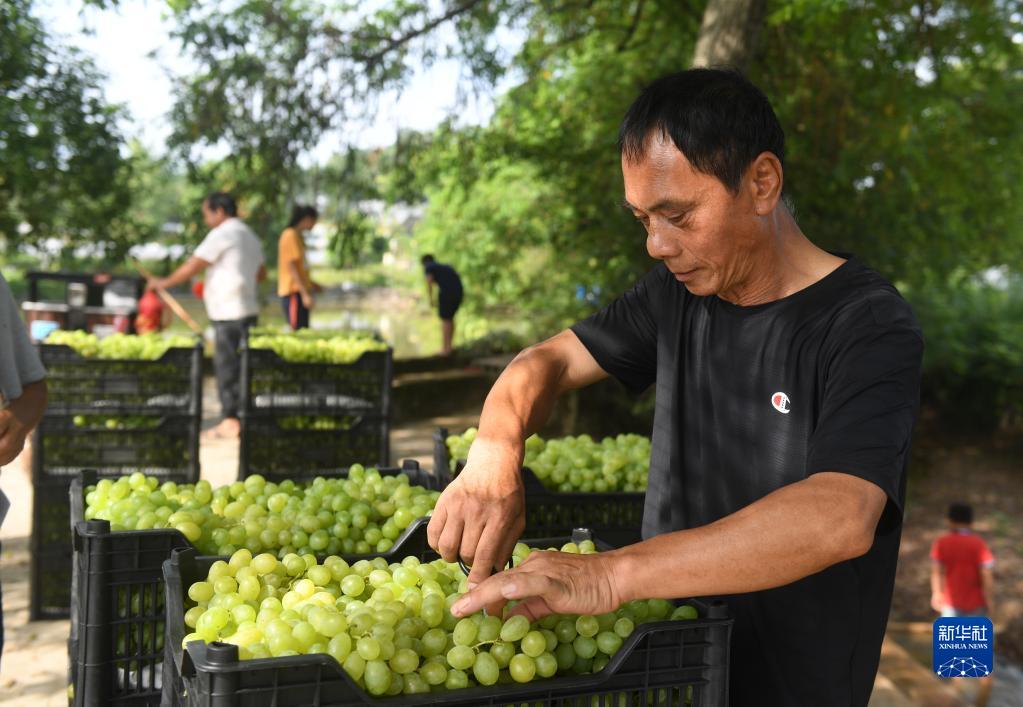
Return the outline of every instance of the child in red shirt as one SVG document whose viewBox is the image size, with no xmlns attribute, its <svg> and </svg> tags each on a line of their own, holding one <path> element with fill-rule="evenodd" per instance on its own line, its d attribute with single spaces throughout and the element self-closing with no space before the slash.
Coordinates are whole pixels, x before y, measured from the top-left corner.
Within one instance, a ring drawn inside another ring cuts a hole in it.
<svg viewBox="0 0 1023 707">
<path fill-rule="evenodd" d="M 932 608 L 946 617 L 988 615 L 992 608 L 993 572 L 994 558 L 985 541 L 972 532 L 973 512 L 970 506 L 963 504 L 952 504 L 949 509 L 948 520 L 949 531 L 934 542 L 931 552 L 932 564 L 931 582 L 932 588 Z"/>
</svg>

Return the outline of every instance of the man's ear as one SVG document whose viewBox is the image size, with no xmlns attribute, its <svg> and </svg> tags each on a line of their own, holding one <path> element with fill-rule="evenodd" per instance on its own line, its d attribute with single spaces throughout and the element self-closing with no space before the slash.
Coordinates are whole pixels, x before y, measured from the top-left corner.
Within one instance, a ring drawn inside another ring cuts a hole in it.
<svg viewBox="0 0 1023 707">
<path fill-rule="evenodd" d="M 772 152 L 763 152 L 754 159 L 747 170 L 744 179 L 744 187 L 750 194 L 756 215 L 764 216 L 773 212 L 781 198 L 783 187 L 783 170 L 780 160 Z"/>
</svg>

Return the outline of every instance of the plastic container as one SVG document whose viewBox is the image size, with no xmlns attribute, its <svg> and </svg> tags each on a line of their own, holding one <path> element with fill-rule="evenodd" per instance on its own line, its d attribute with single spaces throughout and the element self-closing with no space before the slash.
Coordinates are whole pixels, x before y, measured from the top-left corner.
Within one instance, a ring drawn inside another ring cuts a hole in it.
<svg viewBox="0 0 1023 707">
<path fill-rule="evenodd" d="M 68 494 L 73 482 L 84 469 L 91 469 L 101 477 L 113 477 L 139 471 L 170 481 L 185 482 L 198 480 L 199 470 L 199 417 L 190 415 L 146 419 L 154 425 L 147 429 L 114 430 L 76 425 L 73 416 L 47 414 L 33 433 L 32 475 L 34 488 L 30 567 L 30 599 L 29 612 L 31 620 L 62 618 L 68 616 L 73 590 L 69 581 L 71 573 L 73 515 L 69 513 Z"/>
<path fill-rule="evenodd" d="M 74 533 L 74 561 L 67 555 L 62 564 L 65 578 L 60 586 L 66 591 L 72 565 L 76 589 L 71 598 L 72 621 L 69 642 L 70 682 L 75 685 L 74 706 L 79 707 L 98 705 L 160 705 L 163 676 L 163 645 L 165 616 L 162 566 L 174 549 L 195 549 L 177 529 L 111 531 L 109 522 L 102 520 L 84 521 L 84 490 L 99 478 L 95 472 L 87 470 L 74 479 L 69 493 L 65 491 L 62 504 L 66 516 L 69 505 Z M 383 475 L 407 474 L 411 483 L 438 490 L 434 478 L 410 459 L 400 468 L 379 469 Z M 421 551 L 426 539 L 406 550 L 401 548 L 407 534 L 398 540 L 391 552 L 403 556 Z"/>
<path fill-rule="evenodd" d="M 728 671 L 731 622 L 724 604 L 695 602 L 702 618 L 691 621 L 664 621 L 639 626 L 601 673 L 540 679 L 526 685 L 508 684 L 393 698 L 372 698 L 357 686 L 332 657 L 323 654 L 240 661 L 236 646 L 220 643 L 191 642 L 184 651 L 179 647 L 184 635 L 184 592 L 190 584 L 204 577 L 215 558 L 201 558 L 188 551 L 179 551 L 163 565 L 167 591 L 168 625 L 166 666 L 173 660 L 185 684 L 172 703 L 194 707 L 335 707 L 448 705 L 462 707 L 478 707 L 484 705 L 519 705 L 560 707 L 638 705 L 724 707 L 728 704 Z M 568 538 L 533 541 L 528 544 L 542 547 L 565 542 Z"/>
<path fill-rule="evenodd" d="M 241 394 L 240 407 L 243 414 L 253 415 L 263 412 L 287 412 L 309 415 L 330 415 L 345 411 L 386 418 L 390 415 L 393 371 L 392 350 L 366 352 L 355 362 L 347 364 L 305 363 L 287 362 L 270 349 L 251 349 L 244 342 L 241 349 Z"/>
<path fill-rule="evenodd" d="M 612 492 L 560 492 L 548 490 L 527 466 L 522 471 L 526 508 L 526 534 L 537 536 L 555 536 L 564 535 L 579 527 L 589 528 L 598 536 L 616 547 L 632 544 L 640 541 L 645 498 L 645 493 L 620 491 Z M 448 431 L 440 427 L 434 435 L 434 472 L 443 482 L 449 482 L 464 465 L 464 460 L 451 461 L 446 442 Z"/>
<path fill-rule="evenodd" d="M 37 347 L 46 370 L 49 399 L 47 414 L 138 415 L 160 415 L 189 414 L 201 417 L 203 350 L 200 341 L 192 348 L 171 348 L 158 360 L 126 360 L 85 358 L 69 347 L 62 345 L 41 344 Z"/>
<path fill-rule="evenodd" d="M 387 464 L 389 459 L 389 418 L 335 410 L 332 414 L 286 413 L 242 415 L 239 454 L 239 479 L 258 473 L 273 481 L 295 477 L 297 473 L 304 477 L 331 476 L 354 463 L 370 463 Z M 308 425 L 321 425 L 317 429 Z"/>
</svg>

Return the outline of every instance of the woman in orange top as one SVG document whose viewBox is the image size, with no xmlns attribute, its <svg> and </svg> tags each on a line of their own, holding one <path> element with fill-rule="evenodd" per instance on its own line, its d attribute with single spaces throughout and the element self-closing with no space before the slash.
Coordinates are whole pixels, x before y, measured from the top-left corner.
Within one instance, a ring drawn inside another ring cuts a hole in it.
<svg viewBox="0 0 1023 707">
<path fill-rule="evenodd" d="M 305 246 L 302 235 L 316 224 L 318 216 L 317 210 L 311 206 L 296 205 L 293 209 L 291 220 L 280 236 L 278 246 L 278 291 L 285 317 L 293 331 L 309 327 L 309 313 L 314 305 L 313 292 L 319 292 L 323 289 L 310 278 L 306 261 Z"/>
</svg>

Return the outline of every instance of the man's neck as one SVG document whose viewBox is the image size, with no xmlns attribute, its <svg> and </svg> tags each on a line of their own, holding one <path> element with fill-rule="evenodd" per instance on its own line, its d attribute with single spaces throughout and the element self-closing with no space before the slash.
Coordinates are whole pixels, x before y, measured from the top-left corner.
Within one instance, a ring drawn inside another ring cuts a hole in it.
<svg viewBox="0 0 1023 707">
<path fill-rule="evenodd" d="M 750 276 L 730 291 L 718 293 L 718 297 L 738 306 L 751 306 L 770 302 L 785 298 L 818 282 L 839 267 L 845 261 L 819 248 L 807 239 L 788 211 L 787 207 L 779 206 L 768 226 L 771 234 L 756 251 L 750 253 L 745 269 Z"/>
</svg>

